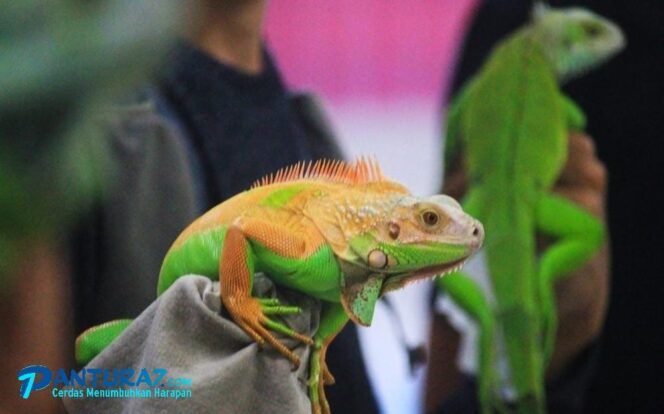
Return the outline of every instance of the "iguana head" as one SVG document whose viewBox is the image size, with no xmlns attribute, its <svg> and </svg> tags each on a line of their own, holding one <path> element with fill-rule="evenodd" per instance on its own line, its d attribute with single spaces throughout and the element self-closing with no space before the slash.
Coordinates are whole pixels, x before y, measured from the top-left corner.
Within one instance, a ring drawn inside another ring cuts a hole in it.
<svg viewBox="0 0 664 414">
<path fill-rule="evenodd" d="M 330 204 L 333 213 L 328 215 L 327 225 L 321 226 L 337 255 L 342 268 L 341 293 L 341 302 L 350 318 L 355 322 L 364 325 L 370 325 L 375 305 L 380 296 L 389 291 L 399 289 L 412 282 L 446 274 L 459 268 L 482 245 L 485 231 L 480 223 L 465 213 L 455 200 L 448 196 L 414 197 L 398 184 L 390 182 L 360 184 Z"/>
<path fill-rule="evenodd" d="M 552 64 L 559 79 L 566 80 L 582 74 L 605 61 L 624 48 L 625 42 L 624 35 L 618 26 L 612 22 L 586 9 L 574 8 L 557 9 L 546 6 L 542 3 L 538 3 L 535 7 L 533 15 L 533 21 L 529 28 L 537 40 L 541 42 L 543 51 Z"/>
</svg>

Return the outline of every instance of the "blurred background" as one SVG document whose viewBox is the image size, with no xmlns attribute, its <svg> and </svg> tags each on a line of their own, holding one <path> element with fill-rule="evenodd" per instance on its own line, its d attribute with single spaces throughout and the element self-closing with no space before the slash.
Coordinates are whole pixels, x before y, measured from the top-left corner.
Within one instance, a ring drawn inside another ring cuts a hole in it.
<svg viewBox="0 0 664 414">
<path fill-rule="evenodd" d="M 63 409 L 48 395 L 31 399 L 32 406 L 18 405 L 17 370 L 26 365 L 73 366 L 69 268 L 59 244 L 73 217 L 92 203 L 103 178 L 97 175 L 104 162 L 104 149 L 59 151 L 94 144 L 94 134 L 89 134 L 90 111 L 119 100 L 146 77 L 190 19 L 183 8 L 163 1 L 158 7 L 146 1 L 47 2 L 27 1 L 20 2 L 0 1 L 0 412 L 59 412 Z M 346 158 L 373 153 L 382 164 L 387 175 L 403 183 L 420 196 L 440 191 L 442 180 L 442 118 L 451 92 L 476 69 L 493 42 L 527 19 L 530 1 L 487 0 L 365 1 L 321 1 L 283 0 L 269 2 L 265 38 L 289 88 L 316 92 L 323 101 Z M 626 2 L 599 0 L 582 4 L 618 22 L 626 32 L 629 48 L 604 68 L 567 88 L 588 114 L 590 132 L 609 171 L 609 222 L 612 234 L 612 282 L 609 311 L 589 397 L 588 412 L 663 412 L 664 400 L 661 384 L 664 314 L 662 303 L 664 270 L 661 261 L 663 221 L 660 211 L 664 134 L 662 107 L 664 62 L 664 7 L 660 0 Z M 359 330 L 368 371 L 385 413 L 414 413 L 423 410 L 424 369 L 411 376 L 409 364 L 398 343 L 381 340 L 401 335 L 390 311 L 380 304 L 372 328 Z M 407 344 L 416 345 L 429 341 L 431 285 L 419 284 L 393 296 Z M 54 44 L 51 29 L 62 35 Z M 84 152 L 93 158 L 76 158 Z M 474 46 L 464 51 L 464 41 Z"/>
<path fill-rule="evenodd" d="M 476 0 L 394 1 L 387 7 L 379 0 L 357 1 L 311 2 L 288 0 L 269 3 L 266 25 L 266 38 L 280 66 L 286 82 L 291 89 L 313 91 L 323 99 L 343 150 L 349 158 L 363 154 L 376 154 L 389 176 L 402 182 L 419 195 L 430 194 L 440 189 L 442 173 L 440 158 L 442 143 L 440 138 L 443 96 L 447 95 L 454 70 L 455 58 L 460 47 L 464 31 L 475 5 Z"/>
<path fill-rule="evenodd" d="M 20 398 L 17 374 L 24 367 L 35 364 L 73 369 L 74 317 L 73 274 L 67 243 L 74 223 L 98 202 L 102 189 L 107 186 L 113 174 L 108 147 L 98 123 L 108 109 L 125 98 L 131 89 L 142 83 L 191 18 L 191 10 L 182 9 L 173 1 L 154 2 L 126 0 L 84 2 L 75 0 L 29 1 L 1 1 L 0 6 L 0 413 L 64 413 L 62 402 L 48 393 L 35 393 L 28 401 Z"/>
</svg>

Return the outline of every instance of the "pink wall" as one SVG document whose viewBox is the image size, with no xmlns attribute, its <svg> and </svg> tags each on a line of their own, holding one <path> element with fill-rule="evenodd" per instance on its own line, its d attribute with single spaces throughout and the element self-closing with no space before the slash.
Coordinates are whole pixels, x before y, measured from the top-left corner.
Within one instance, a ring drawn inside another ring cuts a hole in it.
<svg viewBox="0 0 664 414">
<path fill-rule="evenodd" d="M 455 58 L 466 21 L 478 0 L 322 0 L 318 1 L 292 0 L 272 0 L 269 5 L 267 24 L 267 39 L 290 87 L 314 89 L 329 101 L 336 102 L 359 98 L 392 99 L 416 96 L 437 99 L 441 96 Z"/>
</svg>

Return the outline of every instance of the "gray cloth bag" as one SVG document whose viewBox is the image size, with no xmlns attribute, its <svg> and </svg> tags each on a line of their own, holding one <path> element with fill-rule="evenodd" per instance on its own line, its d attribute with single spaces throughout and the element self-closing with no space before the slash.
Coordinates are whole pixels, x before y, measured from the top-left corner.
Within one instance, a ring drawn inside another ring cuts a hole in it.
<svg viewBox="0 0 664 414">
<path fill-rule="evenodd" d="M 71 413 L 310 413 L 310 403 L 307 390 L 309 348 L 290 338 L 276 335 L 287 346 L 299 355 L 301 362 L 299 369 L 293 371 L 289 361 L 267 344 L 262 351 L 228 315 L 222 308 L 219 292 L 219 283 L 202 276 L 186 276 L 180 278 L 142 313 L 114 342 L 88 364 L 85 368 L 133 368 L 137 374 L 140 369 L 167 368 L 167 377 L 191 379 L 191 386 L 182 388 L 192 390 L 189 398 L 63 398 L 66 408 Z M 254 280 L 253 295 L 264 297 L 277 297 L 285 304 L 300 306 L 303 310 L 300 314 L 281 317 L 293 330 L 311 335 L 316 332 L 319 322 L 320 302 L 297 292 L 280 287 L 278 293 L 270 279 L 258 273 Z"/>
</svg>

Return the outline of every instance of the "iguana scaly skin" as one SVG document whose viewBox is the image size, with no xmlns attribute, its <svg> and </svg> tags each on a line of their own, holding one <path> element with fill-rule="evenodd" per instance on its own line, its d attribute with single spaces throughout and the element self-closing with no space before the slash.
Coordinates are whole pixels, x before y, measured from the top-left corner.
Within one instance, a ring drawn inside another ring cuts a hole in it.
<svg viewBox="0 0 664 414">
<path fill-rule="evenodd" d="M 612 23 L 586 10 L 576 8 L 554 9 L 537 5 L 531 22 L 498 44 L 482 69 L 464 87 L 451 106 L 448 115 L 446 145 L 446 168 L 448 172 L 456 157 L 463 151 L 470 181 L 468 193 L 462 203 L 467 212 L 478 218 L 485 226 L 487 235 L 485 247 L 492 298 L 487 297 L 475 282 L 462 272 L 451 274 L 437 282 L 467 314 L 477 322 L 479 329 L 479 397 L 483 413 L 502 408 L 500 390 L 509 387 L 514 391 L 517 412 L 545 412 L 544 373 L 553 349 L 557 321 L 553 289 L 554 282 L 584 264 L 603 244 L 605 236 L 603 224 L 589 212 L 550 192 L 567 159 L 568 134 L 572 130 L 582 130 L 585 125 L 584 113 L 558 89 L 560 82 L 580 74 L 604 61 L 624 46 L 622 32 Z M 495 357 L 499 346 L 496 338 L 501 338 L 509 367 L 509 379 L 499 379 L 496 372 Z M 536 250 L 536 235 L 538 231 L 558 239 L 539 257 Z"/>
<path fill-rule="evenodd" d="M 326 366 L 325 356 L 328 345 L 349 319 L 364 326 L 371 323 L 375 304 L 381 295 L 417 280 L 443 274 L 458 268 L 481 245 L 484 235 L 481 224 L 463 212 L 455 200 L 442 194 L 426 198 L 413 197 L 402 185 L 384 178 L 376 162 L 361 160 L 352 165 L 337 161 L 322 161 L 312 165 L 298 164 L 263 180 L 252 188 L 215 207 L 191 224 L 176 240 L 165 257 L 159 277 L 158 294 L 162 293 L 182 275 L 201 274 L 220 281 L 221 300 L 235 322 L 258 344 L 268 343 L 297 366 L 300 359 L 272 333 L 277 332 L 311 345 L 309 393 L 314 413 L 329 412 L 323 386 L 334 381 Z M 264 272 L 277 284 L 299 291 L 323 301 L 319 329 L 311 339 L 272 319 L 270 315 L 296 313 L 300 308 L 282 305 L 275 299 L 251 297 L 253 274 L 258 271 Z M 80 354 L 89 358 L 109 343 L 128 322 L 124 320 L 116 322 L 121 328 L 103 338 L 101 345 L 92 350 L 94 339 L 113 329 L 113 324 L 85 333 L 79 343 Z"/>
</svg>

